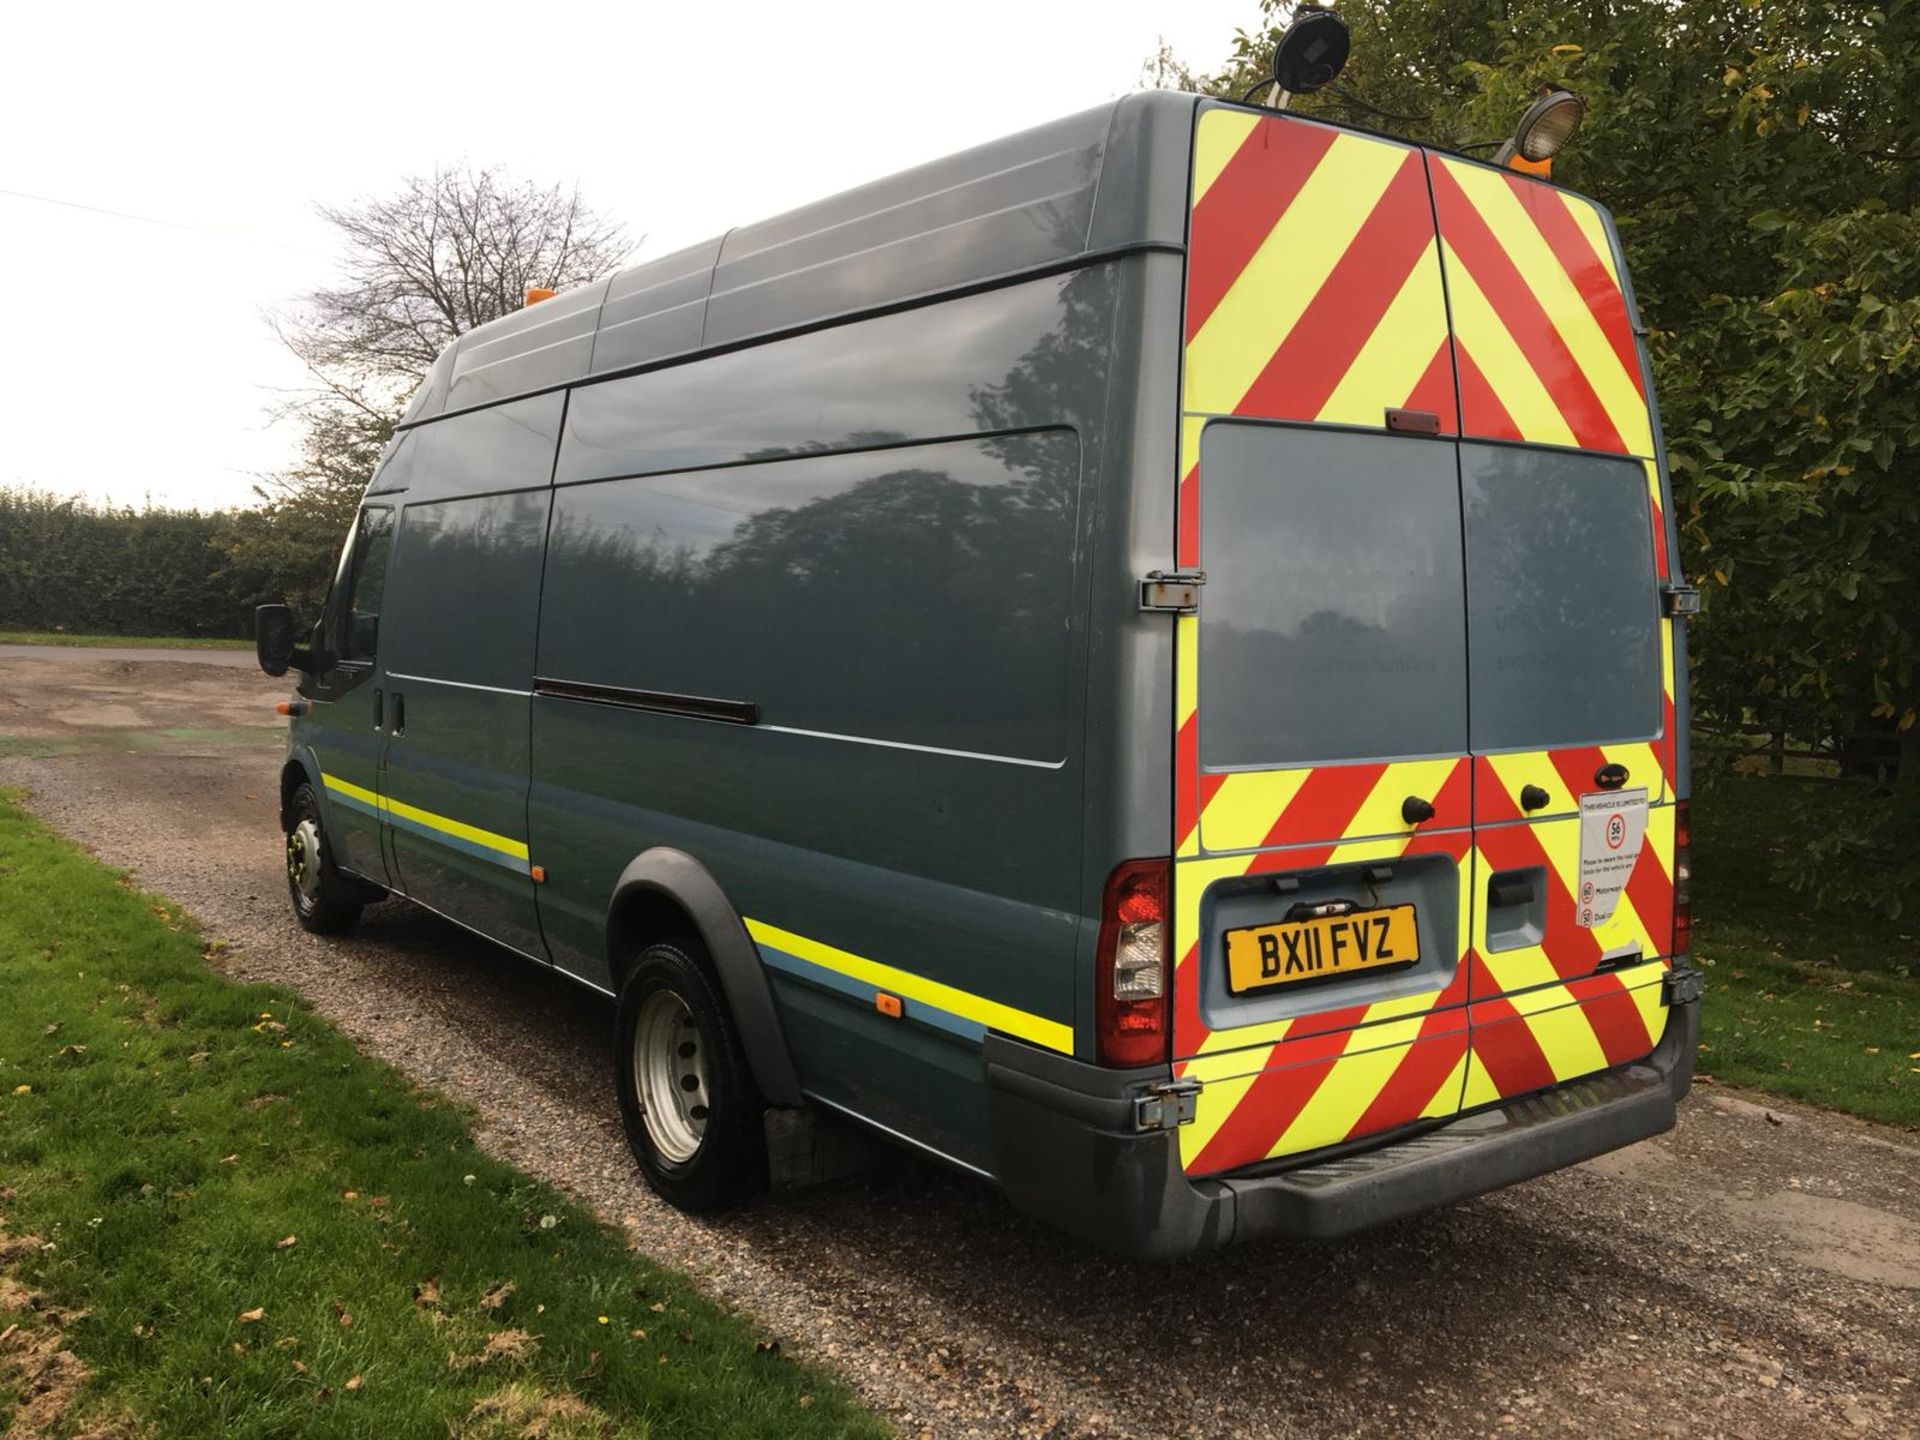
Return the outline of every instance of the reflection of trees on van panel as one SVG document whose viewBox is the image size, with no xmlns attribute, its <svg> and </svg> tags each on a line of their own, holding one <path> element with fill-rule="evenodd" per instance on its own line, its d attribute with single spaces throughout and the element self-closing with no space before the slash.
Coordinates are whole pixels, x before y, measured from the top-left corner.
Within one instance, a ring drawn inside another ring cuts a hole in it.
<svg viewBox="0 0 1920 1440">
<path fill-rule="evenodd" d="M 767 464 L 562 490 L 549 583 L 548 605 L 585 604 L 590 592 L 619 619 L 613 637 L 575 652 L 582 667 L 553 672 L 644 688 L 756 701 L 768 723 L 1042 758 L 1056 757 L 1064 745 L 1066 643 L 1072 582 L 1078 447 L 1072 436 L 1058 432 Z"/>
<path fill-rule="evenodd" d="M 1483 747 L 1559 744 L 1645 736 L 1658 726 L 1658 657 L 1650 522 L 1643 471 L 1633 461 L 1514 448 L 1471 446 L 1463 448 L 1476 740 Z"/>
<path fill-rule="evenodd" d="M 383 641 L 389 670 L 523 689 L 530 674 L 540 561 L 550 496 L 542 490 L 408 505 L 401 522 L 393 586 L 402 599 L 390 606 Z"/>
<path fill-rule="evenodd" d="M 1095 443 L 1103 431 L 1105 392 L 1112 355 L 1113 310 L 1117 286 L 1115 269 L 1105 265 L 1076 272 L 1060 289 L 1057 322 L 1028 349 L 999 382 L 971 390 L 974 420 L 983 430 L 1006 431 L 1026 426 L 1065 425 L 1075 429 L 1087 443 Z M 1031 497 L 1034 504 L 1051 503 L 1071 508 L 1076 502 L 1078 478 L 1043 469 L 1027 473 L 1048 495 Z M 1023 458 L 998 440 L 989 442 L 1012 464 L 1020 465 Z"/>
</svg>

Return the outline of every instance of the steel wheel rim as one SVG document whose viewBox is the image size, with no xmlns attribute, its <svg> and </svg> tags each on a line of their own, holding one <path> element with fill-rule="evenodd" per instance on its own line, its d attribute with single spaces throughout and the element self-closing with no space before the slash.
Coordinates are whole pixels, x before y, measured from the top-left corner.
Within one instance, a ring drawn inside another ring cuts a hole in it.
<svg viewBox="0 0 1920 1440">
<path fill-rule="evenodd" d="M 632 1064 L 635 1089 L 648 1136 L 656 1150 L 671 1164 L 686 1164 L 698 1152 L 706 1130 L 709 1112 L 708 1077 L 703 1036 L 688 1005 L 673 991 L 659 989 L 646 997 L 637 1020 Z"/>
<path fill-rule="evenodd" d="M 309 817 L 304 819 L 287 835 L 287 874 L 298 901 L 309 908 L 317 901 L 321 882 L 320 839 L 317 821 Z"/>
</svg>

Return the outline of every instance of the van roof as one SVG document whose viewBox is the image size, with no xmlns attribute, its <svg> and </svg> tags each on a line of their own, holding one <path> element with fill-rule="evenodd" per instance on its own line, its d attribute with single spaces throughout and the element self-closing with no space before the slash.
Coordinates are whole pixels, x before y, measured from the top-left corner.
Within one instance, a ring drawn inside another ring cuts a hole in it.
<svg viewBox="0 0 1920 1440">
<path fill-rule="evenodd" d="M 1185 250 L 1192 137 L 1198 107 L 1233 103 L 1175 91 L 1145 91 L 909 169 L 649 261 L 474 328 L 443 349 L 406 409 L 401 426 L 589 379 L 642 370 L 693 354 L 732 346 L 1132 250 Z M 1333 126 L 1374 135 L 1362 126 Z"/>
<path fill-rule="evenodd" d="M 628 269 L 476 328 L 443 350 L 406 411 L 403 425 L 592 377 L 604 376 L 878 309 L 1128 250 L 1184 247 L 1187 172 L 1197 96 L 1173 92 L 1142 92 L 867 184 Z"/>
</svg>

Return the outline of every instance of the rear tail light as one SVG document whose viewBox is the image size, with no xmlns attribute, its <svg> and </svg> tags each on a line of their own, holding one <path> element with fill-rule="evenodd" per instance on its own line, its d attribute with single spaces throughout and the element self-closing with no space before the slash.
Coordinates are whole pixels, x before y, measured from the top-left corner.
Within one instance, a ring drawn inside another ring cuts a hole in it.
<svg viewBox="0 0 1920 1440">
<path fill-rule="evenodd" d="M 1690 801 L 1681 800 L 1676 805 L 1675 847 L 1673 865 L 1674 900 L 1673 915 L 1672 953 L 1676 957 L 1690 954 L 1691 944 L 1690 892 L 1691 872 L 1690 847 Z"/>
<path fill-rule="evenodd" d="M 1108 877 L 1103 898 L 1095 977 L 1097 1058 L 1101 1064 L 1116 1067 L 1138 1067 L 1166 1061 L 1170 1054 L 1171 1006 L 1170 919 L 1169 914 L 1170 862 L 1164 859 L 1122 861 Z"/>
</svg>

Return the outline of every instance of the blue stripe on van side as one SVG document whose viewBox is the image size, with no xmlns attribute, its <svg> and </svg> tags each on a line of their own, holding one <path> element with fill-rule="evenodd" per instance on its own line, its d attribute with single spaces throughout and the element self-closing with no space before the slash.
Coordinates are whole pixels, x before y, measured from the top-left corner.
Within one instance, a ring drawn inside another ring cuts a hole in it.
<svg viewBox="0 0 1920 1440">
<path fill-rule="evenodd" d="M 874 1006 L 875 987 L 760 942 L 755 943 L 764 963 L 770 967 L 851 998 L 865 1008 Z M 902 1016 L 945 1031 L 975 1045 L 983 1043 L 986 1026 L 920 1000 L 902 999 Z"/>
<path fill-rule="evenodd" d="M 388 808 L 383 811 L 384 818 L 392 825 L 445 846 L 498 865 L 522 875 L 530 874 L 530 865 L 528 861 L 476 843 L 431 827 Z"/>
</svg>

